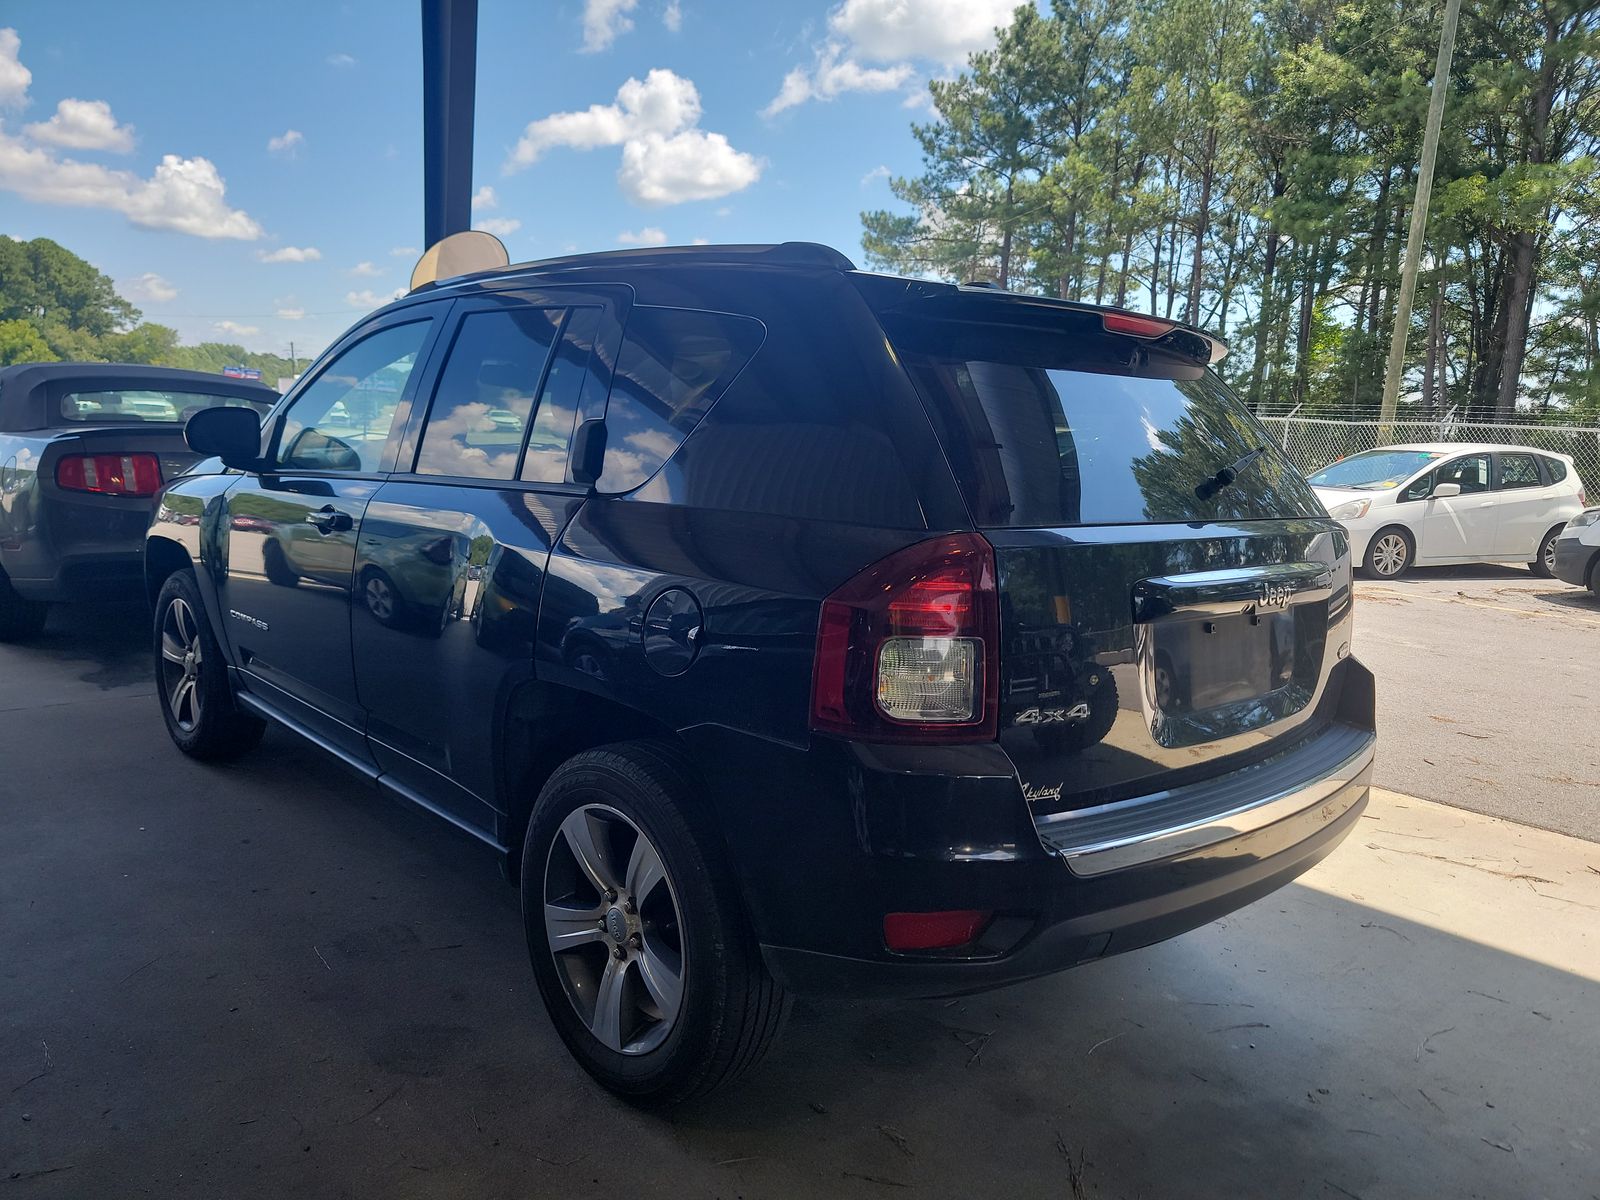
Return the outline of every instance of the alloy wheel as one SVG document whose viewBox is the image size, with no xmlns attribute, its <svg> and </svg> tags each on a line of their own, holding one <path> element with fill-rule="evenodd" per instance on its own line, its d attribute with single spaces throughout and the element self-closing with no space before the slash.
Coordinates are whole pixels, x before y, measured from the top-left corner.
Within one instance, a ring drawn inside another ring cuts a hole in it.
<svg viewBox="0 0 1600 1200">
<path fill-rule="evenodd" d="M 1399 533 L 1388 533 L 1381 537 L 1374 547 L 1373 560 L 1375 571 L 1382 576 L 1392 576 L 1401 572 L 1407 564 L 1409 549 L 1404 538 Z"/>
<path fill-rule="evenodd" d="M 635 822 L 610 805 L 588 804 L 576 808 L 560 825 L 546 861 L 543 899 L 546 936 L 568 999 L 592 1035 L 608 1049 L 627 1055 L 644 1054 L 661 1046 L 677 1023 L 683 1003 L 686 959 L 679 902 L 658 850 Z"/>
<path fill-rule="evenodd" d="M 200 720 L 202 703 L 199 687 L 199 674 L 202 666 L 203 654 L 196 617 L 187 602 L 175 597 L 168 606 L 162 623 L 161 638 L 162 678 L 164 693 L 173 720 L 184 733 L 193 732 Z"/>
<path fill-rule="evenodd" d="M 373 575 L 368 578 L 364 590 L 365 603 L 373 615 L 381 622 L 387 622 L 393 618 L 395 610 L 395 602 L 393 588 L 382 576 Z"/>
<path fill-rule="evenodd" d="M 1556 537 L 1548 537 L 1541 550 L 1541 556 L 1546 572 L 1553 575 L 1555 570 L 1556 554 Z"/>
</svg>

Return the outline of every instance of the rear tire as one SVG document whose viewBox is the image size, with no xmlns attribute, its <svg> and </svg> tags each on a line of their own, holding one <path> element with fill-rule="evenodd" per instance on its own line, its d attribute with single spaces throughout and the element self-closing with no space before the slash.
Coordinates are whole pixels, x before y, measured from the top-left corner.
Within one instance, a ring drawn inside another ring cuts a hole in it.
<svg viewBox="0 0 1600 1200">
<path fill-rule="evenodd" d="M 4 573 L 0 571 L 0 642 L 19 641 L 39 636 L 48 620 L 48 603 L 26 599 L 17 593 Z"/>
<path fill-rule="evenodd" d="M 223 653 L 209 623 L 192 570 L 175 571 L 164 583 L 156 600 L 153 636 L 158 699 L 171 739 L 183 753 L 200 760 L 221 761 L 235 758 L 254 748 L 264 735 L 265 721 L 236 707 Z"/>
<path fill-rule="evenodd" d="M 789 1008 L 789 999 L 767 972 L 719 839 L 696 802 L 694 777 L 681 750 L 667 742 L 630 742 L 581 753 L 558 768 L 541 791 L 529 822 L 521 865 L 523 912 L 531 964 L 550 1018 L 572 1055 L 603 1087 L 636 1104 L 669 1105 L 699 1097 L 731 1082 L 759 1062 L 775 1040 Z"/>
<path fill-rule="evenodd" d="M 1379 530 L 1369 543 L 1363 565 L 1363 571 L 1368 577 L 1387 580 L 1400 578 L 1408 572 L 1413 564 L 1415 555 L 1415 544 L 1412 535 L 1402 527 L 1392 526 Z"/>
<path fill-rule="evenodd" d="M 1558 525 L 1549 530 L 1541 541 L 1535 559 L 1528 564 L 1530 571 L 1535 575 L 1542 578 L 1550 578 L 1554 577 L 1555 553 L 1555 543 L 1564 526 Z"/>
</svg>

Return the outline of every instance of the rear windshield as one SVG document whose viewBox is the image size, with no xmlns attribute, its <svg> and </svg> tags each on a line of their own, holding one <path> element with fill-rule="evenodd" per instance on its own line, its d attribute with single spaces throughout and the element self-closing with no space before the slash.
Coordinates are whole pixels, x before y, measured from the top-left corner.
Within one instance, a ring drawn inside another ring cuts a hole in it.
<svg viewBox="0 0 1600 1200">
<path fill-rule="evenodd" d="M 138 422 L 180 424 L 195 412 L 207 408 L 232 406 L 251 408 L 259 414 L 266 414 L 271 404 L 237 397 L 177 390 L 121 389 L 102 391 L 76 391 L 62 394 L 59 400 L 60 415 L 66 421 L 91 424 Z"/>
<path fill-rule="evenodd" d="M 1340 460 L 1312 474 L 1309 479 L 1314 486 L 1381 490 L 1393 488 L 1445 455 L 1434 451 L 1379 449 L 1356 454 Z"/>
<path fill-rule="evenodd" d="M 1143 349 L 1133 340 L 892 318 L 884 321 L 896 348 L 935 411 L 935 418 L 976 522 L 981 527 L 1021 527 L 1278 518 L 1323 512 L 1305 481 L 1248 411 L 1208 369 Z M 1235 483 L 1202 500 L 1196 487 L 1258 448 L 1266 449 L 1241 470 Z"/>
</svg>

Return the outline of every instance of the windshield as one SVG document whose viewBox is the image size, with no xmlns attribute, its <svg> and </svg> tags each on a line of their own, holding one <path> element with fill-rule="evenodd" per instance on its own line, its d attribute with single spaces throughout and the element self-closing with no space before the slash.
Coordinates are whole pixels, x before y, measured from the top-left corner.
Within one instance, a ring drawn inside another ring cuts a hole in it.
<svg viewBox="0 0 1600 1200">
<path fill-rule="evenodd" d="M 270 409 L 270 403 L 237 397 L 167 389 L 116 389 L 118 390 L 70 392 L 62 395 L 59 402 L 60 417 L 71 422 L 95 424 L 138 422 L 180 424 L 195 412 L 205 408 L 233 406 L 249 408 L 263 415 Z"/>
<path fill-rule="evenodd" d="M 1338 461 L 1309 476 L 1309 480 L 1314 486 L 1374 490 L 1394 488 L 1417 472 L 1443 456 L 1439 451 L 1381 449 L 1359 453 Z"/>
</svg>

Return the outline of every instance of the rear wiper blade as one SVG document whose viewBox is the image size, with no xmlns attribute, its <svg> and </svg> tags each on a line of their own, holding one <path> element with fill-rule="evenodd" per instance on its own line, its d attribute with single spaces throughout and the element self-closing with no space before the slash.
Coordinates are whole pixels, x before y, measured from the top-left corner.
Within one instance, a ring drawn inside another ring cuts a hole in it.
<svg viewBox="0 0 1600 1200">
<path fill-rule="evenodd" d="M 1202 500 L 1207 500 L 1224 488 L 1234 483 L 1238 475 L 1266 453 L 1266 447 L 1262 446 L 1251 450 L 1230 465 L 1224 467 L 1195 487 L 1195 495 Z"/>
</svg>

